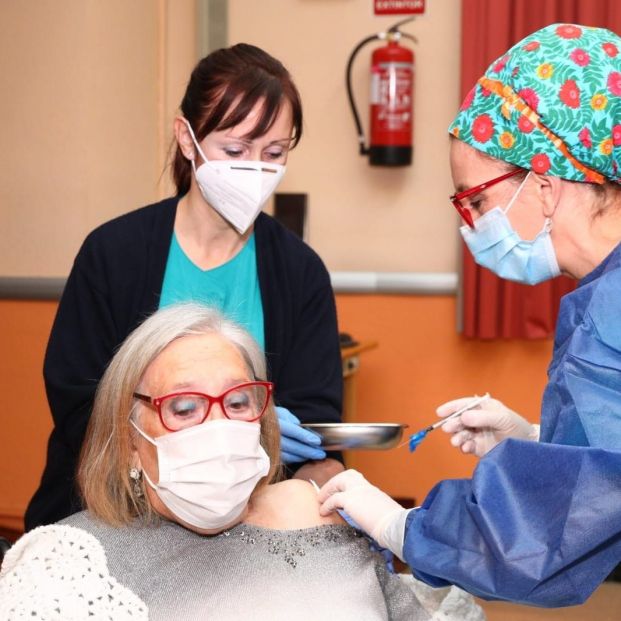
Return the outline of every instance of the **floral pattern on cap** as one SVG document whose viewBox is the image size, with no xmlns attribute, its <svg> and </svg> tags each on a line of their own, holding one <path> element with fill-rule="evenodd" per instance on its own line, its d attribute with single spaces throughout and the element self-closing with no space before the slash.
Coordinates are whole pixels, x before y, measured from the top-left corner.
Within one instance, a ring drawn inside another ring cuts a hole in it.
<svg viewBox="0 0 621 621">
<path fill-rule="evenodd" d="M 621 183 L 621 38 L 609 30 L 572 24 L 554 24 L 529 35 L 489 66 L 484 75 L 467 95 L 449 129 L 451 134 L 473 147 L 493 157 L 539 173 L 552 175 L 575 181 L 603 183 L 604 177 Z"/>
</svg>

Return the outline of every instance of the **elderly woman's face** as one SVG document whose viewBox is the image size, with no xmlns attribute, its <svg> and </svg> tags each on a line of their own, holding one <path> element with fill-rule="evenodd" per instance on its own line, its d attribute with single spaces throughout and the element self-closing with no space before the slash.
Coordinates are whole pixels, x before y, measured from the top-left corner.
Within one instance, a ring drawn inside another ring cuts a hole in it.
<svg viewBox="0 0 621 621">
<path fill-rule="evenodd" d="M 500 162 L 483 156 L 479 151 L 459 140 L 451 140 L 450 155 L 450 162 L 455 192 L 459 193 L 496 178 L 508 171 Z M 526 181 L 506 215 L 522 240 L 531 240 L 543 229 L 545 218 L 543 211 L 543 204 L 531 175 Z M 463 200 L 462 205 L 470 210 L 474 221 L 495 207 L 506 209 L 519 187 L 519 181 L 509 178 Z"/>
<path fill-rule="evenodd" d="M 182 391 L 197 392 L 217 396 L 233 386 L 254 380 L 239 350 L 222 336 L 213 334 L 187 336 L 174 341 L 166 347 L 148 367 L 139 386 L 139 392 L 155 398 Z M 136 433 L 134 439 L 134 463 L 137 468 L 144 470 L 155 484 L 159 479 L 156 447 Z M 175 432 L 168 431 L 163 425 L 157 411 L 141 403 L 135 421 L 139 428 L 150 437 L 154 438 Z M 208 532 L 189 525 L 179 519 L 165 506 L 152 488 L 145 483 L 145 492 L 151 505 L 157 513 L 173 521 L 179 522 L 191 530 L 209 534 Z M 219 404 L 214 403 L 204 424 L 210 421 L 226 418 Z"/>
</svg>

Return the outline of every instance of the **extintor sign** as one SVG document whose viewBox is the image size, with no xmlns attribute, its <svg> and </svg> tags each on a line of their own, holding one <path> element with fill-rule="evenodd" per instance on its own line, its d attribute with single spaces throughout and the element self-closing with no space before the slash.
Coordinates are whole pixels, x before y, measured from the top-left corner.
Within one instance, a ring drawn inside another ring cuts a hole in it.
<svg viewBox="0 0 621 621">
<path fill-rule="evenodd" d="M 425 0 L 374 0 L 374 15 L 403 15 L 422 14 L 425 10 Z"/>
</svg>

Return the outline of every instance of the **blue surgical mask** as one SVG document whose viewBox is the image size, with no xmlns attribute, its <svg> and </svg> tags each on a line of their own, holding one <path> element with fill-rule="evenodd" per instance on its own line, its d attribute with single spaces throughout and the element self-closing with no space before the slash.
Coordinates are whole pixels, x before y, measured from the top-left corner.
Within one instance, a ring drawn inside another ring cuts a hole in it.
<svg viewBox="0 0 621 621">
<path fill-rule="evenodd" d="M 476 220 L 474 230 L 467 226 L 461 226 L 460 231 L 464 240 L 472 254 L 476 263 L 491 270 L 500 277 L 508 280 L 533 285 L 558 276 L 560 272 L 550 234 L 551 220 L 546 218 L 542 229 L 532 241 L 522 240 L 513 228 L 506 214 L 516 199 L 531 172 L 529 172 L 505 209 L 496 207 Z"/>
</svg>

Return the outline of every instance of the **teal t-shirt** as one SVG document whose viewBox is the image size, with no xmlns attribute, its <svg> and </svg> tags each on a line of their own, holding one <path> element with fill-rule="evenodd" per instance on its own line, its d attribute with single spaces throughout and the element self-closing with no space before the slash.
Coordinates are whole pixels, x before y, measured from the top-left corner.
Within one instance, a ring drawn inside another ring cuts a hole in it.
<svg viewBox="0 0 621 621">
<path fill-rule="evenodd" d="M 262 303 L 257 271 L 255 237 L 253 232 L 241 251 L 228 262 L 213 269 L 202 270 L 191 261 L 180 246 L 174 232 L 165 270 L 159 306 L 161 308 L 180 302 L 193 301 L 215 306 L 229 318 L 246 328 L 264 350 L 264 320 Z"/>
</svg>

